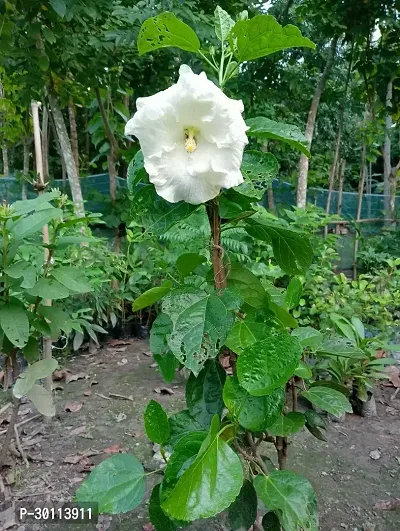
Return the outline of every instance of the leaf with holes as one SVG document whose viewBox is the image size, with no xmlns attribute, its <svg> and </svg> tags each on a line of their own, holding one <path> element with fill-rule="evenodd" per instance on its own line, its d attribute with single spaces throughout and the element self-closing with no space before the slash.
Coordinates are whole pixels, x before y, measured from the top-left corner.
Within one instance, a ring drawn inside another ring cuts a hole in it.
<svg viewBox="0 0 400 531">
<path fill-rule="evenodd" d="M 151 400 L 145 410 L 144 419 L 146 434 L 152 442 L 159 444 L 165 444 L 168 440 L 170 436 L 170 427 L 167 415 L 161 405 L 157 401 Z"/>
<path fill-rule="evenodd" d="M 283 387 L 275 389 L 271 394 L 264 396 L 252 396 L 240 385 L 236 377 L 229 377 L 225 384 L 223 394 L 224 402 L 229 412 L 238 423 L 246 429 L 254 431 L 263 431 L 267 429 L 276 422 L 283 410 L 285 396 Z"/>
<path fill-rule="evenodd" d="M 172 332 L 172 322 L 168 315 L 160 313 L 153 323 L 150 333 L 150 349 L 154 358 L 163 377 L 168 383 L 174 379 L 176 370 L 179 366 L 179 362 L 170 349 L 168 345 L 167 338 Z"/>
<path fill-rule="evenodd" d="M 132 308 L 134 312 L 138 311 L 149 306 L 151 306 L 163 298 L 166 294 L 170 292 L 173 286 L 173 284 L 170 280 L 166 280 L 161 286 L 151 288 L 145 292 L 133 301 Z"/>
<path fill-rule="evenodd" d="M 98 509 L 99 513 L 117 514 L 131 511 L 137 507 L 143 499 L 145 492 L 145 475 L 143 467 L 139 461 L 132 454 L 116 454 L 101 463 L 93 469 L 88 477 L 77 491 L 76 498 L 78 502 L 95 502 L 99 504 Z"/>
<path fill-rule="evenodd" d="M 304 135 L 297 126 L 274 121 L 268 118 L 260 116 L 260 117 L 251 118 L 246 122 L 250 129 L 245 133 L 250 137 L 259 138 L 263 140 L 268 140 L 268 139 L 281 141 L 302 152 L 308 157 L 310 157 L 309 145 Z"/>
<path fill-rule="evenodd" d="M 289 471 L 271 471 L 268 476 L 258 475 L 253 482 L 258 496 L 269 510 L 276 511 L 279 516 L 280 522 L 285 531 L 297 531 L 301 528 L 305 531 L 318 531 L 318 521 L 317 502 L 315 493 L 310 483 L 305 477 Z"/>
<path fill-rule="evenodd" d="M 192 374 L 190 375 L 186 385 L 186 401 L 189 412 L 194 419 L 200 424 L 208 429 L 212 419 L 215 414 L 222 416 L 223 404 L 222 392 L 226 377 L 226 373 L 219 363 L 215 360 L 209 360 L 205 363 L 204 367 L 197 377 Z"/>
<path fill-rule="evenodd" d="M 302 391 L 302 396 L 309 400 L 313 404 L 327 412 L 339 417 L 344 412 L 352 413 L 353 412 L 351 404 L 345 395 L 334 389 L 324 386 L 313 386 L 307 391 Z"/>
<path fill-rule="evenodd" d="M 286 273 L 295 275 L 304 274 L 311 265 L 313 256 L 313 250 L 309 239 L 307 235 L 289 228 L 285 227 L 274 221 L 268 221 L 264 220 L 246 220 L 246 231 L 253 237 L 271 244 L 273 249 L 274 256 L 278 264 Z"/>
<path fill-rule="evenodd" d="M 217 6 L 214 13 L 215 21 L 215 30 L 217 38 L 222 42 L 225 42 L 227 39 L 231 30 L 235 23 L 228 13 L 219 6 Z"/>
<path fill-rule="evenodd" d="M 266 190 L 271 187 L 273 181 L 279 171 L 279 163 L 272 153 L 263 152 L 255 150 L 244 151 L 241 169 L 245 182 L 237 187 L 235 187 L 235 190 L 240 193 L 261 200 L 264 195 Z"/>
<path fill-rule="evenodd" d="M 302 351 L 301 347 L 297 340 L 285 332 L 278 333 L 269 333 L 263 341 L 260 341 L 244 349 L 238 358 L 237 367 L 237 374 L 240 385 L 246 389 L 252 396 L 261 396 L 269 394 L 275 389 L 285 384 L 293 374 L 299 363 Z"/>
<path fill-rule="evenodd" d="M 137 43 L 139 55 L 165 47 L 176 47 L 191 52 L 198 52 L 200 49 L 200 42 L 195 32 L 187 25 L 178 19 L 173 13 L 165 12 L 160 15 L 147 19 L 142 25 L 138 36 Z"/>
<path fill-rule="evenodd" d="M 188 286 L 174 290 L 165 297 L 162 304 L 162 311 L 170 317 L 174 328 L 168 339 L 168 345 L 173 353 L 181 363 L 191 370 L 197 377 L 207 359 L 215 357 L 224 343 L 228 332 L 232 326 L 235 318 L 235 314 L 243 300 L 235 293 L 230 290 L 205 292 L 201 289 Z"/>
<path fill-rule="evenodd" d="M 300 31 L 296 26 L 290 25 L 282 27 L 272 15 L 258 15 L 250 19 L 243 21 L 238 21 L 233 28 L 231 34 L 234 53 L 239 62 L 248 61 L 269 55 L 278 51 L 296 47 L 306 47 L 315 49 L 315 44 L 309 39 L 302 36 Z"/>
<path fill-rule="evenodd" d="M 299 431 L 304 427 L 305 423 L 305 418 L 304 414 L 296 412 L 290 412 L 285 415 L 280 416 L 276 422 L 268 428 L 268 432 L 276 436 L 286 437 L 295 433 Z"/>
</svg>

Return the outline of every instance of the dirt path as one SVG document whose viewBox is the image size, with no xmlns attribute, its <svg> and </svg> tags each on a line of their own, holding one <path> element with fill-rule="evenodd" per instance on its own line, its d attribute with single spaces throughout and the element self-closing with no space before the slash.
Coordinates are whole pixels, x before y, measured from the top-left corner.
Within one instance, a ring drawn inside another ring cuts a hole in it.
<svg viewBox="0 0 400 531">
<path fill-rule="evenodd" d="M 152 364 L 147 342 L 134 339 L 130 345 L 106 346 L 94 354 L 84 353 L 66 363 L 72 374 L 86 377 L 69 383 L 59 382 L 63 389 L 56 391 L 57 416 L 49 423 L 44 423 L 39 419 L 27 424 L 21 432 L 24 444 L 30 443 L 25 452 L 44 460 L 33 462 L 28 471 L 20 462 L 7 470 L 13 500 L 70 500 L 92 465 L 97 464 L 108 455 L 103 451 L 128 451 L 134 453 L 147 469 L 159 468 L 153 458 L 153 450 L 144 433 L 142 419 L 144 408 L 151 398 L 159 400 L 170 414 L 184 408 L 184 380 L 180 379 L 170 385 L 174 395 L 157 394 L 154 390 L 166 385 Z M 400 497 L 400 397 L 390 402 L 391 388 L 377 390 L 379 418 L 371 420 L 350 415 L 343 424 L 328 424 L 328 443 L 319 441 L 306 432 L 301 433 L 291 442 L 288 467 L 308 476 L 318 495 L 322 531 L 399 531 L 400 511 L 374 511 L 376 501 Z M 70 524 L 55 526 L 60 531 L 89 530 L 108 531 L 142 531 L 148 522 L 145 502 L 138 509 L 127 515 L 110 517 L 102 516 L 97 527 L 91 524 L 77 526 Z M 12 516 L 3 514 L 2 529 L 25 531 L 43 531 L 54 529 L 54 525 L 12 525 Z M 229 530 L 221 523 L 203 521 L 187 529 L 191 531 L 206 531 Z M 132 401 L 109 397 L 109 392 L 132 397 Z M 379 459 L 371 459 L 370 452 L 378 449 Z M 66 406 L 78 411 L 65 411 Z M 86 452 L 86 457 L 78 454 Z"/>
</svg>

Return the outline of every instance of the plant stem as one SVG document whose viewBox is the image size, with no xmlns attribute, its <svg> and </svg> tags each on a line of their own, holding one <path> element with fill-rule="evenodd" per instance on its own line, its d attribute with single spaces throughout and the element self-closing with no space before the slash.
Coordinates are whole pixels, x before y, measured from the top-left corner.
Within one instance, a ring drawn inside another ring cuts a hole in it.
<svg viewBox="0 0 400 531">
<path fill-rule="evenodd" d="M 287 438 L 285 437 L 278 437 L 277 435 L 275 445 L 277 451 L 278 457 L 278 459 L 279 469 L 282 470 L 286 468 L 287 450 Z"/>
<path fill-rule="evenodd" d="M 198 51 L 199 55 L 211 66 L 211 68 L 217 72 L 218 72 L 218 69 L 201 51 Z"/>
<path fill-rule="evenodd" d="M 295 379 L 294 376 L 291 380 L 291 384 L 292 400 L 292 411 L 294 411 L 295 412 L 297 408 L 297 393 L 295 383 Z"/>
<path fill-rule="evenodd" d="M 5 438 L 0 454 L 0 469 L 2 468 L 5 462 L 7 455 L 8 448 L 12 438 L 13 434 L 16 432 L 14 431 L 18 415 L 21 400 L 16 398 L 12 394 L 13 406 L 11 415 L 10 422 L 8 426 Z M 12 365 L 14 382 L 15 382 L 19 374 L 17 361 L 16 354 L 19 349 L 15 348 L 9 353 Z"/>
<path fill-rule="evenodd" d="M 215 289 L 224 289 L 227 285 L 226 274 L 223 262 L 223 249 L 221 245 L 221 226 L 220 222 L 218 201 L 217 199 L 213 199 L 206 204 L 206 208 L 211 230 L 212 238 L 212 260 L 214 275 Z"/>
</svg>

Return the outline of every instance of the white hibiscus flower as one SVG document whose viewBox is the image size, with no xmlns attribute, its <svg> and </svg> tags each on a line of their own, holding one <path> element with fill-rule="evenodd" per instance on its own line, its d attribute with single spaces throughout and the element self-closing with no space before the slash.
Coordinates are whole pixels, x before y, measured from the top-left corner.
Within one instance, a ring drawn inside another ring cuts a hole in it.
<svg viewBox="0 0 400 531">
<path fill-rule="evenodd" d="M 242 101 L 234 100 L 227 97 L 212 81 L 208 80 L 204 71 L 199 75 L 194 74 L 188 66 L 182 65 L 179 72 L 180 76 L 177 84 L 152 96 L 137 99 L 137 112 L 125 126 L 125 135 L 135 135 L 139 140 L 144 157 L 145 168 L 158 194 L 170 202 L 185 201 L 192 204 L 200 204 L 217 196 L 222 189 L 237 186 L 244 181 L 240 169 L 244 147 L 247 143 L 246 130 L 248 129 L 242 117 L 243 107 Z"/>
</svg>

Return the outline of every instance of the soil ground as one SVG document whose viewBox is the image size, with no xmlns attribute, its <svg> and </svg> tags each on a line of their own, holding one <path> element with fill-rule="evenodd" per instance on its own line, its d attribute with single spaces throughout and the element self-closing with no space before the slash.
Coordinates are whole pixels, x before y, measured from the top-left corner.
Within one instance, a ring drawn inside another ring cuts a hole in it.
<svg viewBox="0 0 400 531">
<path fill-rule="evenodd" d="M 92 354 L 84 352 L 61 363 L 75 374 L 85 377 L 65 384 L 62 380 L 58 385 L 63 388 L 56 391 L 57 416 L 48 423 L 38 418 L 20 427 L 22 445 L 27 455 L 34 458 L 28 470 L 19 458 L 12 457 L 3 472 L 10 502 L 57 501 L 63 500 L 70 501 L 92 465 L 107 457 L 106 449 L 133 452 L 149 471 L 159 467 L 153 458 L 153 448 L 145 436 L 142 419 L 144 408 L 151 398 L 159 400 L 170 414 L 184 408 L 184 380 L 181 375 L 170 387 L 174 394 L 159 394 L 154 391 L 166 386 L 153 364 L 146 341 L 134 339 L 129 345 L 104 347 Z M 321 531 L 400 531 L 400 511 L 380 511 L 373 508 L 377 501 L 400 498 L 400 395 L 394 400 L 390 400 L 394 388 L 382 387 L 376 390 L 378 418 L 368 419 L 349 414 L 343 423 L 328 423 L 328 442 L 319 441 L 305 430 L 293 438 L 289 447 L 288 467 L 308 477 L 315 488 L 319 503 Z M 71 524 L 13 524 L 13 512 L 0 512 L 0 529 L 24 531 L 44 531 L 55 529 L 62 531 L 139 531 L 151 529 L 148 525 L 146 501 L 137 510 L 122 516 L 101 516 L 98 524 L 75 525 Z M 218 521 L 202 521 L 186 529 L 192 531 L 230 531 L 223 519 Z M 34 413 L 28 403 L 22 407 L 20 420 L 30 418 Z M 109 393 L 130 396 L 132 400 L 110 397 Z M 158 480 L 154 474 L 149 489 Z M 88 457 L 77 454 L 90 451 Z M 2 397 L 0 407 L 7 398 Z"/>
</svg>

